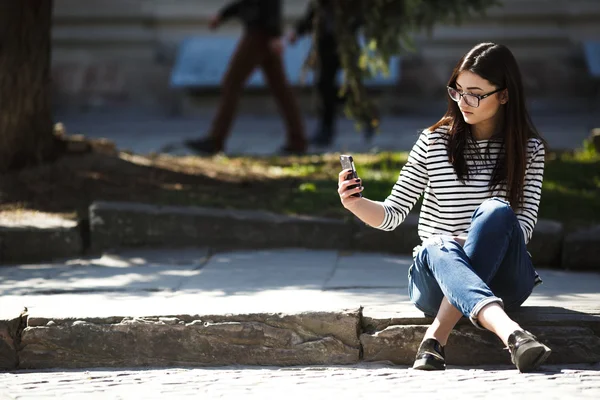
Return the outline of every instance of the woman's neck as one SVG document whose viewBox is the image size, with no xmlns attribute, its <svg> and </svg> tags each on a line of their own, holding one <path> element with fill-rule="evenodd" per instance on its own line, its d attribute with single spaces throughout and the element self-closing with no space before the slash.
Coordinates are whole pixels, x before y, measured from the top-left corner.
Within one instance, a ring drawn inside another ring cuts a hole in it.
<svg viewBox="0 0 600 400">
<path fill-rule="evenodd" d="M 495 117 L 489 119 L 476 124 L 471 126 L 471 133 L 473 138 L 478 141 L 481 140 L 489 140 L 499 132 L 501 131 L 502 127 L 502 121 L 503 121 L 501 112 L 498 112 Z"/>
<path fill-rule="evenodd" d="M 488 140 L 492 138 L 497 132 L 496 125 L 493 121 L 485 121 L 471 126 L 471 133 L 473 138 L 478 141 L 483 140 Z"/>
</svg>

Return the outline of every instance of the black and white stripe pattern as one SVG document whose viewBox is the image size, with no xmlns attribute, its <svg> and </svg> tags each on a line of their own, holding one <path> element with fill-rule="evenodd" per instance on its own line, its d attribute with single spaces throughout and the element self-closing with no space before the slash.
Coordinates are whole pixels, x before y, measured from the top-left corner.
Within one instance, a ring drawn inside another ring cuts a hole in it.
<svg viewBox="0 0 600 400">
<path fill-rule="evenodd" d="M 403 221 L 420 196 L 424 192 L 423 203 L 420 214 L 418 232 L 422 241 L 436 234 L 457 236 L 465 235 L 470 225 L 472 214 L 483 201 L 492 197 L 506 198 L 505 186 L 494 192 L 489 186 L 492 171 L 499 154 L 503 154 L 502 142 L 495 140 L 474 141 L 466 152 L 470 174 L 469 179 L 463 183 L 459 181 L 453 167 L 448 160 L 447 149 L 448 138 L 447 129 L 442 128 L 433 132 L 423 131 L 410 153 L 407 162 L 401 171 L 399 177 L 390 194 L 382 204 L 385 210 L 385 218 L 381 225 L 375 228 L 386 230 L 393 230 Z M 515 211 L 527 243 L 530 239 L 536 222 L 542 187 L 545 154 L 542 142 L 537 139 L 528 139 L 527 164 L 524 186 L 524 206 Z"/>
</svg>

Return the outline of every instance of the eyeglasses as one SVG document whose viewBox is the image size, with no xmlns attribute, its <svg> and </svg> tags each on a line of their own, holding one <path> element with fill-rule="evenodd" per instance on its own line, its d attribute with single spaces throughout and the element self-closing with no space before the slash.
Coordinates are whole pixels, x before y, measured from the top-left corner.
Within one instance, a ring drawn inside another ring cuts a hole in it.
<svg viewBox="0 0 600 400">
<path fill-rule="evenodd" d="M 500 88 L 493 91 L 489 93 L 482 95 L 473 94 L 469 93 L 461 93 L 456 89 L 449 86 L 447 88 L 450 98 L 456 102 L 460 102 L 462 96 L 464 97 L 466 104 L 472 107 L 476 108 L 480 106 L 480 101 L 492 95 L 505 89 L 504 88 Z"/>
</svg>

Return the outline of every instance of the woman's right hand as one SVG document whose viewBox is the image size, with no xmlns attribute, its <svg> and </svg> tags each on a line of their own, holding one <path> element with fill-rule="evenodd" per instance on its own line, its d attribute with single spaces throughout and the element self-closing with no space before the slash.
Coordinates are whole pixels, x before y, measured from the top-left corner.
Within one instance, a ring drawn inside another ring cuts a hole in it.
<svg viewBox="0 0 600 400">
<path fill-rule="evenodd" d="M 346 177 L 351 176 L 352 170 L 349 169 L 340 171 L 338 178 L 338 193 L 340 197 L 342 203 L 345 208 L 350 210 L 359 203 L 363 199 L 360 197 L 352 197 L 353 194 L 360 193 L 363 191 L 364 187 L 362 186 L 362 182 L 360 178 L 359 178 L 347 180 Z M 352 189 L 348 189 L 348 187 L 353 185 L 357 185 L 357 187 Z"/>
</svg>

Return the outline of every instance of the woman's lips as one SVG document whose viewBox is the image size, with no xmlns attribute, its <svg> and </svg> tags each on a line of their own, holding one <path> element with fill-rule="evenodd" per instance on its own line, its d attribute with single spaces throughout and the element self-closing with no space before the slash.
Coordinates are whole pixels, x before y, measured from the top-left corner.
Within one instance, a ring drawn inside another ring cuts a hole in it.
<svg viewBox="0 0 600 400">
<path fill-rule="evenodd" d="M 465 114 L 470 114 L 468 115 L 473 114 L 472 112 L 468 112 L 468 111 L 461 110 L 462 113 Z"/>
</svg>

